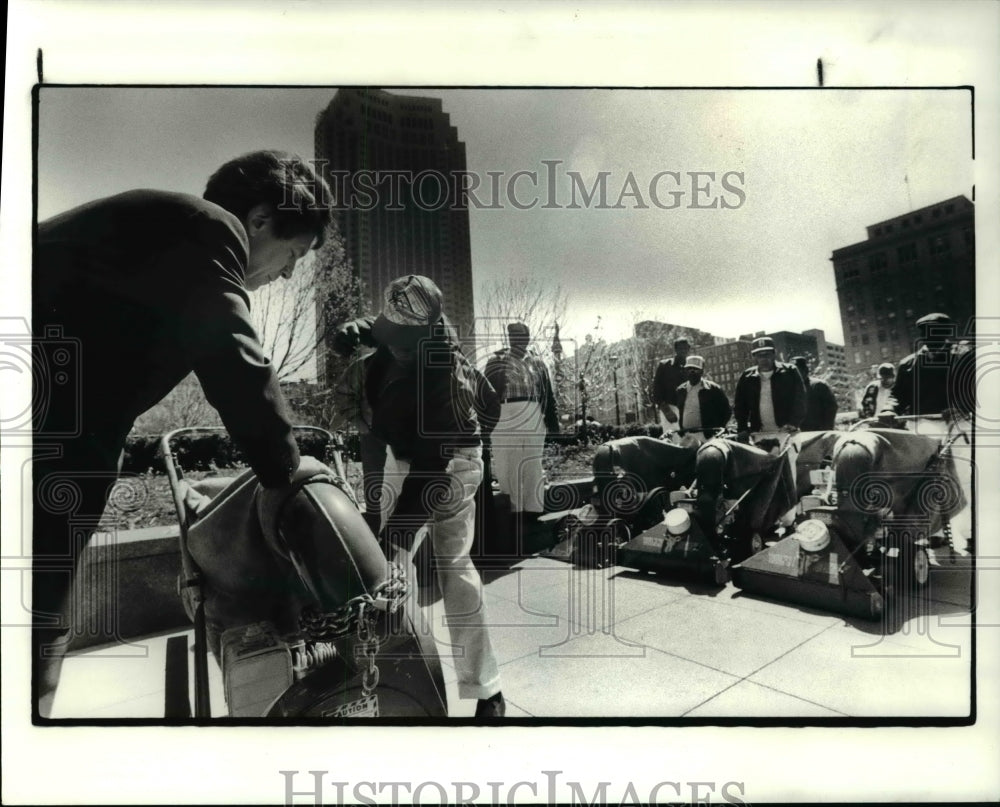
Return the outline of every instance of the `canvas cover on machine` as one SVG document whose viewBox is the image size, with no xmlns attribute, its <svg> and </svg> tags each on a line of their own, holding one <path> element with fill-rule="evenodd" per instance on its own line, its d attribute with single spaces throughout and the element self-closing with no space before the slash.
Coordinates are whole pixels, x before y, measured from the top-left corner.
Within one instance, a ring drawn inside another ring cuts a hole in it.
<svg viewBox="0 0 1000 807">
<path fill-rule="evenodd" d="M 243 474 L 218 491 L 219 483 L 201 484 L 187 492 L 186 503 L 196 514 L 187 531 L 187 549 L 200 574 L 209 646 L 219 659 L 220 639 L 226 630 L 265 621 L 274 625 L 278 636 L 302 636 L 302 613 L 334 614 L 358 598 L 373 597 L 392 575 L 392 567 L 358 509 L 331 469 L 305 456 L 291 487 L 278 492 L 262 490 L 252 472 Z M 401 599 L 399 611 L 376 609 L 377 662 L 381 673 L 373 698 L 380 703 L 380 716 L 447 715 L 443 680 L 436 648 L 412 596 Z M 317 669 L 289 689 L 275 707 L 277 717 L 348 715 L 342 709 L 360 699 L 362 668 L 350 645 L 357 638 L 347 633 L 337 659 Z M 412 567 L 402 571 L 413 579 Z"/>
<path fill-rule="evenodd" d="M 866 431 L 849 432 L 840 436 L 833 448 L 834 470 L 841 469 L 837 477 L 838 507 L 848 511 L 869 513 L 890 512 L 894 515 L 927 519 L 931 533 L 941 530 L 944 518 L 952 517 L 968 505 L 967 495 L 960 484 L 953 459 L 949 452 L 941 452 L 941 442 L 939 438 L 896 429 L 874 429 Z M 845 459 L 852 448 L 863 460 L 858 469 L 844 476 Z"/>
<path fill-rule="evenodd" d="M 706 484 L 710 475 L 717 473 L 721 460 L 724 497 L 729 500 L 737 500 L 747 494 L 740 507 L 741 521 L 756 528 L 765 529 L 775 523 L 779 517 L 793 507 L 797 500 L 791 468 L 785 455 L 773 455 L 753 446 L 723 438 L 716 438 L 705 443 L 698 449 L 696 478 L 700 487 Z"/>
<path fill-rule="evenodd" d="M 647 436 L 634 436 L 609 441 L 598 448 L 593 461 L 595 492 L 599 502 L 608 509 L 608 487 L 618 480 L 632 488 L 639 497 L 657 488 L 675 489 L 691 481 L 694 475 L 695 449 L 680 446 Z"/>
</svg>

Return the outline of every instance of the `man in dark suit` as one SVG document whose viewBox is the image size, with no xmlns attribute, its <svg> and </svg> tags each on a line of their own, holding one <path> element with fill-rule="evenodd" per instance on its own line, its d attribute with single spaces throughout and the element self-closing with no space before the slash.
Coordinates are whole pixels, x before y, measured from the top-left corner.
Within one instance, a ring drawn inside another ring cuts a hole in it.
<svg viewBox="0 0 1000 807">
<path fill-rule="evenodd" d="M 806 415 L 801 425 L 802 431 L 825 431 L 834 429 L 838 407 L 835 395 L 829 385 L 823 380 L 810 380 L 808 359 L 804 356 L 796 356 L 791 361 L 799 371 L 807 393 Z"/>
<path fill-rule="evenodd" d="M 71 623 L 65 610 L 75 562 L 101 517 L 110 488 L 118 474 L 122 450 L 135 418 L 160 400 L 192 370 L 265 488 L 287 486 L 299 464 L 299 454 L 278 380 L 251 324 L 248 292 L 292 273 L 298 260 L 321 242 L 331 219 L 332 196 L 324 181 L 300 158 L 282 152 L 264 151 L 245 155 L 222 166 L 209 180 L 203 197 L 149 190 L 131 191 L 84 205 L 38 224 L 33 255 L 33 360 L 36 368 L 54 370 L 49 376 L 35 372 L 34 409 L 33 649 L 36 663 L 32 689 L 38 715 L 48 717 Z M 64 346 L 57 360 L 52 344 Z"/>
<path fill-rule="evenodd" d="M 678 430 L 679 413 L 677 407 L 677 387 L 686 381 L 685 364 L 691 348 L 688 338 L 680 337 L 674 341 L 675 357 L 658 362 L 655 372 L 652 390 L 652 399 L 660 414 L 660 420 L 665 432 Z"/>
</svg>

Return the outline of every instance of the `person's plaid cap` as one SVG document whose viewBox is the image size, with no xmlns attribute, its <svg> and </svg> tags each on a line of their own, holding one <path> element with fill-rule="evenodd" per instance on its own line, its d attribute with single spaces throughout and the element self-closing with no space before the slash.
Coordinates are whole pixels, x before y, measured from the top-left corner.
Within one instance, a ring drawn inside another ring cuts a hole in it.
<svg viewBox="0 0 1000 807">
<path fill-rule="evenodd" d="M 443 311 L 443 297 L 439 288 L 430 278 L 419 275 L 408 275 L 392 281 L 385 290 L 383 310 L 373 323 L 372 332 L 374 339 L 379 343 L 395 346 L 414 346 L 421 339 L 430 335 L 431 329 L 441 318 Z"/>
</svg>

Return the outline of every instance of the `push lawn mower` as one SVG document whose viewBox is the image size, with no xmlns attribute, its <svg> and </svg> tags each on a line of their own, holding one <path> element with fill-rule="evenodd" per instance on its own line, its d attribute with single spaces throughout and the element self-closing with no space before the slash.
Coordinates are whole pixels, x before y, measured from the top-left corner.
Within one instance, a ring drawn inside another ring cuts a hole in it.
<svg viewBox="0 0 1000 807">
<path fill-rule="evenodd" d="M 208 684 L 209 651 L 221 668 L 227 716 L 281 720 L 311 718 L 329 722 L 355 718 L 447 716 L 445 693 L 436 647 L 408 591 L 412 571 L 388 559 L 360 512 L 342 466 L 339 442 L 328 431 L 306 428 L 326 436 L 332 468 L 305 455 L 291 486 L 278 494 L 261 488 L 251 470 L 233 479 L 213 479 L 191 484 L 184 479 L 173 449 L 177 437 L 221 430 L 180 429 L 163 436 L 161 446 L 180 524 L 182 571 L 179 590 L 195 629 L 195 718 L 207 718 L 223 711 L 210 703 Z M 175 666 L 168 670 L 167 702 L 182 710 L 186 699 L 177 694 L 188 685 L 183 653 L 168 653 Z"/>
<path fill-rule="evenodd" d="M 800 435 L 796 440 L 798 480 L 807 474 L 813 489 L 799 500 L 797 525 L 791 534 L 733 568 L 733 581 L 739 588 L 754 593 L 871 619 L 880 618 L 888 596 L 910 594 L 927 585 L 931 573 L 928 549 L 936 540 L 941 545 L 950 545 L 949 519 L 967 505 L 966 496 L 959 483 L 950 451 L 960 432 L 943 440 L 897 428 L 869 428 L 843 433 L 831 432 Z"/>
</svg>

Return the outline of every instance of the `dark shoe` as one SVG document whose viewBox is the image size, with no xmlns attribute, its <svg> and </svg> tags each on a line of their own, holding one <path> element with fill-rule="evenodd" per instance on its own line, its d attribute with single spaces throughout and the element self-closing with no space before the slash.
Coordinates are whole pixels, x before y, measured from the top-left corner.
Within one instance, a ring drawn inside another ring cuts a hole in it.
<svg viewBox="0 0 1000 807">
<path fill-rule="evenodd" d="M 475 720 L 488 720 L 502 718 L 505 716 L 505 701 L 501 692 L 499 692 L 487 699 L 481 699 L 478 701 L 475 715 Z"/>
</svg>

